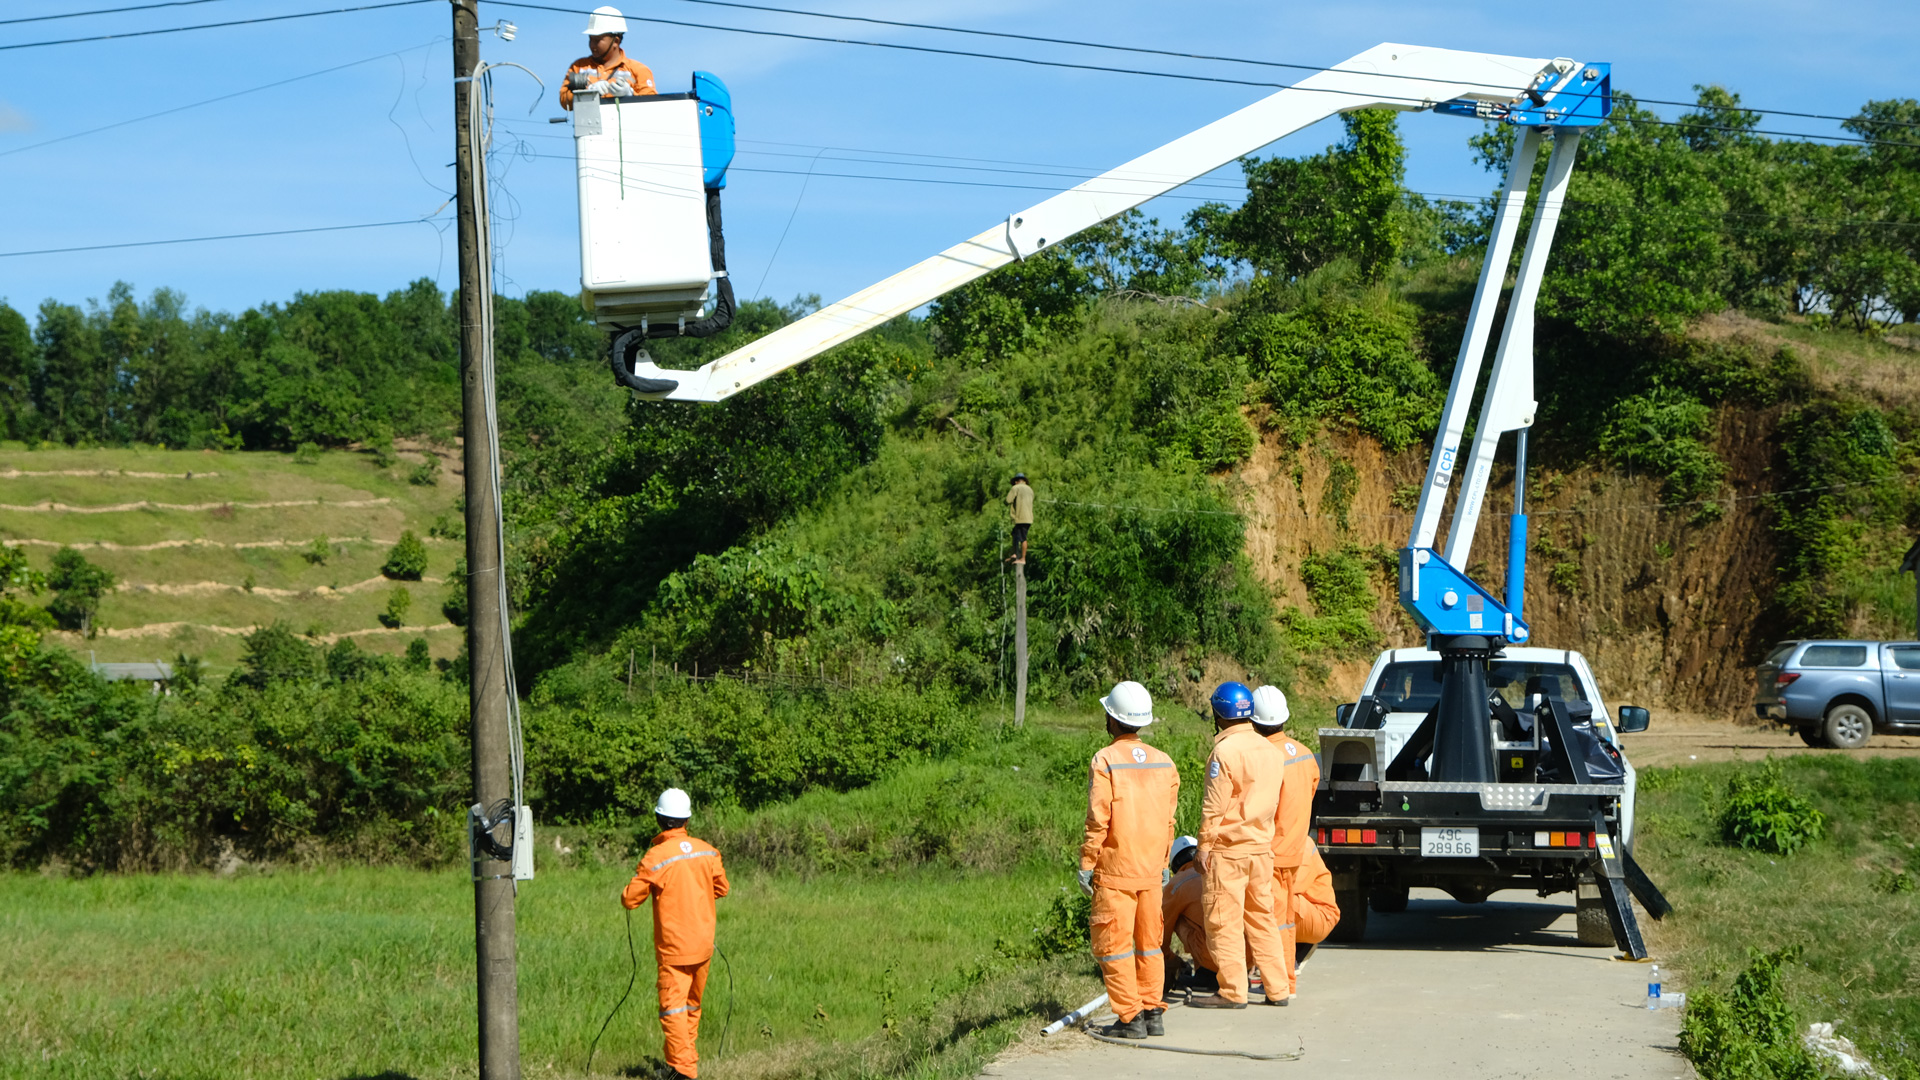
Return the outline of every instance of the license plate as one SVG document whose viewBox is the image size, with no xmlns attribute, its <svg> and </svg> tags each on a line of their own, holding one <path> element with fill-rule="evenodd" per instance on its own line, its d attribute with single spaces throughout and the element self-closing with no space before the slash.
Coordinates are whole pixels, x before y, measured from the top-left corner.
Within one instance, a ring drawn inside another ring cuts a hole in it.
<svg viewBox="0 0 1920 1080">
<path fill-rule="evenodd" d="M 1477 857 L 1479 853 L 1479 834 L 1477 829 L 1463 828 L 1422 828 L 1421 833 L 1421 853 L 1423 857 Z"/>
</svg>

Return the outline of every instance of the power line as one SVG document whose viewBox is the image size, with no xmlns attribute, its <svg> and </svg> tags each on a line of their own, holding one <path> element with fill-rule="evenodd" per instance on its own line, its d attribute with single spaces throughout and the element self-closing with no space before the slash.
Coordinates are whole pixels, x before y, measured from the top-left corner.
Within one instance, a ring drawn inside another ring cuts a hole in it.
<svg viewBox="0 0 1920 1080">
<path fill-rule="evenodd" d="M 438 212 L 433 215 L 399 220 L 379 222 L 191 237 L 149 241 L 116 243 L 45 249 L 0 252 L 0 258 L 16 257 L 183 244 L 249 238 L 269 237 L 366 229 L 428 223 Z"/>
<path fill-rule="evenodd" d="M 219 22 L 215 23 L 137 31 L 132 31 L 67 39 L 0 45 L 0 52 L 31 48 L 93 42 L 282 21 L 328 15 L 387 9 L 442 1 L 438 0 L 391 0 L 385 3 Z"/>
<path fill-rule="evenodd" d="M 428 47 L 447 38 L 439 37 L 409 48 L 380 54 L 343 64 L 299 75 L 276 79 L 269 83 L 136 117 L 6 150 L 0 151 L 0 158 L 184 111 L 335 72 Z"/>
<path fill-rule="evenodd" d="M 8 19 L 0 20 L 0 25 L 10 25 L 82 17 L 166 8 L 192 6 L 213 2 L 217 0 L 166 0 L 166 2 L 152 3 L 126 7 Z"/>
</svg>

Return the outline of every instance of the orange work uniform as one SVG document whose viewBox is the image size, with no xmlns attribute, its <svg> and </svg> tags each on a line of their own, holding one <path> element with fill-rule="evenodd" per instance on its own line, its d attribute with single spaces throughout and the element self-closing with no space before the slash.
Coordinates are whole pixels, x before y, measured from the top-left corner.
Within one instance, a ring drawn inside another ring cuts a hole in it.
<svg viewBox="0 0 1920 1080">
<path fill-rule="evenodd" d="M 616 44 L 604 61 L 599 61 L 590 56 L 573 61 L 568 70 L 568 78 L 563 79 L 559 92 L 559 100 L 562 108 L 568 110 L 572 108 L 574 93 L 570 85 L 570 77 L 577 72 L 587 72 L 590 82 L 611 81 L 617 84 L 624 82 L 627 89 L 625 96 L 653 95 L 657 93 L 654 77 L 649 67 L 630 58 Z"/>
<path fill-rule="evenodd" d="M 1199 849 L 1206 864 L 1203 900 L 1206 937 L 1218 966 L 1219 996 L 1238 1003 L 1246 1001 L 1249 953 L 1263 971 L 1269 999 L 1285 1000 L 1284 986 L 1274 974 L 1289 970 L 1281 948 L 1273 865 L 1274 823 L 1285 778 L 1284 756 L 1245 722 L 1231 725 L 1215 737 L 1205 790 Z"/>
<path fill-rule="evenodd" d="M 1285 989 L 1289 995 L 1297 991 L 1297 982 L 1291 961 L 1295 953 L 1297 920 L 1291 906 L 1297 872 L 1302 865 L 1306 851 L 1314 846 L 1311 841 L 1312 803 L 1321 777 L 1317 761 L 1308 749 L 1281 730 L 1265 738 L 1282 753 L 1285 763 L 1285 777 L 1278 804 L 1273 848 L 1275 881 L 1274 890 L 1282 940 L 1282 954 L 1287 960 Z"/>
<path fill-rule="evenodd" d="M 1315 846 L 1310 844 L 1306 850 L 1306 860 L 1301 866 L 1296 877 L 1296 887 L 1291 899 L 1297 942 L 1316 945 L 1325 940 L 1339 921 L 1341 913 L 1336 900 L 1329 871 Z"/>
<path fill-rule="evenodd" d="M 689 1079 L 698 1076 L 697 1041 L 701 1004 L 714 945 L 717 898 L 726 896 L 730 888 L 719 853 L 710 844 L 690 836 L 684 828 L 674 828 L 657 835 L 622 894 L 623 905 L 630 910 L 653 898 L 654 944 L 658 969 L 659 1016 L 664 1036 L 665 1063 Z"/>
<path fill-rule="evenodd" d="M 1114 1013 L 1124 1024 L 1144 1010 L 1165 1009 L 1161 879 L 1174 837 L 1179 783 L 1178 772 L 1170 757 L 1131 734 L 1121 736 L 1093 756 L 1090 763 L 1089 804 L 1080 861 L 1082 871 L 1092 870 L 1093 899 L 1090 926 L 1091 946 L 1102 972 Z"/>
<path fill-rule="evenodd" d="M 1205 934 L 1203 901 L 1204 879 L 1196 864 L 1190 862 L 1173 875 L 1170 887 L 1166 890 L 1162 906 L 1163 948 L 1169 948 L 1176 935 L 1195 967 L 1217 972 L 1217 965 L 1208 946 Z"/>
</svg>

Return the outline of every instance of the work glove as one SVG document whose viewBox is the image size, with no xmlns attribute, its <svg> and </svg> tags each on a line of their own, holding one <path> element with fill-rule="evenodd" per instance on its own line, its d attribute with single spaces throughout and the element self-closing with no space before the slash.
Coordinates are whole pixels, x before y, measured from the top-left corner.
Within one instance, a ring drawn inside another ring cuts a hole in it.
<svg viewBox="0 0 1920 1080">
<path fill-rule="evenodd" d="M 1164 889 L 1170 885 L 1171 873 L 1169 869 L 1163 868 L 1162 873 L 1162 885 Z"/>
<path fill-rule="evenodd" d="M 604 95 L 613 95 L 615 92 L 615 85 L 612 81 L 606 80 L 601 80 L 590 83 L 587 88 L 587 91 Z"/>
<path fill-rule="evenodd" d="M 1082 870 L 1078 872 L 1078 880 L 1083 893 L 1089 897 L 1093 897 L 1093 888 L 1092 884 L 1093 870 Z"/>
</svg>

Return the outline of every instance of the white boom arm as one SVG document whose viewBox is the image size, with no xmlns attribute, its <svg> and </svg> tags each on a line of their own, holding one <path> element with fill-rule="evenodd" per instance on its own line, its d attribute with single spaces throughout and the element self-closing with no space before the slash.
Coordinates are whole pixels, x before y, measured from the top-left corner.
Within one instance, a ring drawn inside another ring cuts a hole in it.
<svg viewBox="0 0 1920 1080">
<path fill-rule="evenodd" d="M 718 402 L 935 299 L 1010 262 L 1041 251 L 1331 115 L 1370 106 L 1413 111 L 1460 98 L 1502 104 L 1518 101 L 1551 69 L 1563 70 L 1571 61 L 1494 55 L 1387 43 L 1375 47 L 1024 211 L 933 257 L 691 371 L 666 370 L 642 360 L 634 375 L 678 384 L 653 400 Z M 1498 221 L 1510 221 L 1503 245 L 1490 250 L 1486 272 L 1503 274 L 1530 171 L 1516 170 L 1518 191 L 1501 204 Z M 1538 138 L 1530 132 L 1523 138 L 1529 165 Z M 1464 425 L 1464 402 L 1458 427 L 1451 427 L 1455 443 Z M 1440 499 L 1434 500 L 1432 521 L 1437 528 Z M 1423 497 L 1420 520 L 1427 521 L 1427 500 Z"/>
</svg>

